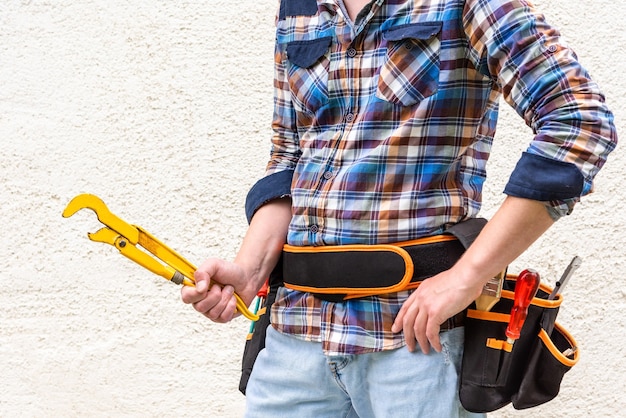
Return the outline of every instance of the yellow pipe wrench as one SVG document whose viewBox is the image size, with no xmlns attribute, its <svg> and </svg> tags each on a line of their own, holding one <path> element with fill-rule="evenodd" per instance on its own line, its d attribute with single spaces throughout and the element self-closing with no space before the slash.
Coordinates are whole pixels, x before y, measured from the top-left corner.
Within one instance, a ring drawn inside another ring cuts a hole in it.
<svg viewBox="0 0 626 418">
<path fill-rule="evenodd" d="M 80 194 L 72 199 L 63 212 L 63 217 L 70 217 L 83 208 L 90 209 L 96 213 L 98 220 L 106 226 L 94 233 L 87 233 L 91 241 L 107 243 L 117 248 L 121 254 L 152 272 L 179 285 L 195 286 L 194 273 L 197 268 L 184 258 L 141 227 L 129 224 L 111 212 L 100 198 L 91 194 Z M 238 311 L 245 317 L 253 321 L 258 320 L 258 316 L 250 311 L 241 298 L 235 293 Z M 137 247 L 141 246 L 145 251 Z"/>
</svg>

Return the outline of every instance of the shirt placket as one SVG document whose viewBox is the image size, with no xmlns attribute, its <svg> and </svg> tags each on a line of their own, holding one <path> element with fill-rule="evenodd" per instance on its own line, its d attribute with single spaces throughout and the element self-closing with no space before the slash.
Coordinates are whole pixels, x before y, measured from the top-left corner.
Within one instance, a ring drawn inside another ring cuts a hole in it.
<svg viewBox="0 0 626 418">
<path fill-rule="evenodd" d="M 309 199 L 306 205 L 306 220 L 308 227 L 308 244 L 319 245 L 323 244 L 323 238 L 329 192 L 332 186 L 332 182 L 340 165 L 338 159 L 340 155 L 339 149 L 346 133 L 346 124 L 354 121 L 354 114 L 345 110 L 347 106 L 343 103 L 343 106 L 333 105 L 335 114 L 324 120 L 332 120 L 333 126 L 326 129 L 333 129 L 333 138 L 329 143 L 325 162 L 320 163 L 320 171 L 311 190 Z M 353 54 L 345 46 L 345 40 L 350 38 L 350 29 L 339 11 L 339 6 L 336 1 L 325 1 L 326 6 L 334 12 L 337 44 L 332 45 L 334 51 L 331 55 L 331 60 L 329 72 L 329 94 L 338 97 L 350 98 L 354 93 L 351 86 L 353 82 L 350 77 L 346 60 L 346 54 Z M 330 86 L 335 86 L 331 92 Z M 326 108 L 325 112 L 331 111 Z"/>
</svg>

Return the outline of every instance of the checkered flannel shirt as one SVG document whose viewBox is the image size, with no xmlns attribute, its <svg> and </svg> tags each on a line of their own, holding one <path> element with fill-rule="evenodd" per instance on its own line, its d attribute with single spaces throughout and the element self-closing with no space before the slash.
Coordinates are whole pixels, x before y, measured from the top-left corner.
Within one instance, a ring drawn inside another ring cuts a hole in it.
<svg viewBox="0 0 626 418">
<path fill-rule="evenodd" d="M 505 194 L 542 201 L 556 218 L 570 212 L 579 198 L 592 190 L 592 180 L 617 142 L 613 119 L 601 92 L 558 33 L 527 0 L 374 0 L 355 23 L 348 19 L 340 0 L 291 0 L 282 2 L 277 21 L 275 60 L 275 104 L 271 155 L 265 176 L 251 191 L 247 208 L 249 218 L 258 206 L 278 196 L 291 195 L 294 213 L 288 232 L 288 244 L 304 246 L 389 243 L 438 234 L 447 226 L 478 214 L 486 167 L 495 133 L 500 98 L 514 108 L 532 130 L 529 146 L 512 171 Z M 327 354 L 361 353 L 395 348 L 403 345 L 403 335 L 390 333 L 391 323 L 409 292 L 403 292 L 340 303 L 323 302 L 309 294 L 281 289 L 272 311 L 272 324 L 280 331 L 321 343 Z"/>
</svg>

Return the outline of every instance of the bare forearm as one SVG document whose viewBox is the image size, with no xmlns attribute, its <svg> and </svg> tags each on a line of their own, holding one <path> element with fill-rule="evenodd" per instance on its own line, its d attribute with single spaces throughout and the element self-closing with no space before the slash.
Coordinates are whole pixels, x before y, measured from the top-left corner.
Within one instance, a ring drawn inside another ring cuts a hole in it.
<svg viewBox="0 0 626 418">
<path fill-rule="evenodd" d="M 286 240 L 288 227 L 291 219 L 291 198 L 282 198 L 270 202 L 259 208 L 252 219 L 240 249 L 234 261 L 246 271 L 251 285 L 258 289 L 267 278 L 278 261 Z"/>
<path fill-rule="evenodd" d="M 554 222 L 543 204 L 537 201 L 512 197 L 507 197 L 497 212 L 487 224 L 477 239 L 455 266 L 454 270 L 467 280 L 466 284 L 475 291 L 480 292 L 482 284 L 495 275 L 518 257 L 548 229 Z"/>
</svg>

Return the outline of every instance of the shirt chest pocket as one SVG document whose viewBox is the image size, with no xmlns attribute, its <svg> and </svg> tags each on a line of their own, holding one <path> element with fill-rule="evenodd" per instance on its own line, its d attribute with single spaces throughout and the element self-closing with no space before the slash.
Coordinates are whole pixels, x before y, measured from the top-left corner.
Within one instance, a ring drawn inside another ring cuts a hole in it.
<svg viewBox="0 0 626 418">
<path fill-rule="evenodd" d="M 325 37 L 317 39 L 290 42 L 286 45 L 287 63 L 287 75 L 293 103 L 297 111 L 304 112 L 314 112 L 328 102 L 328 80 L 330 61 L 329 62 L 330 53 L 331 37 Z"/>
<path fill-rule="evenodd" d="M 409 24 L 393 27 L 383 32 L 383 38 L 387 43 L 387 53 L 386 60 L 380 70 L 376 95 L 379 98 L 399 105 L 408 106 L 418 103 L 437 92 L 438 88 L 440 68 L 440 50 L 441 42 L 440 38 L 442 22 L 422 22 L 424 23 Z"/>
</svg>

